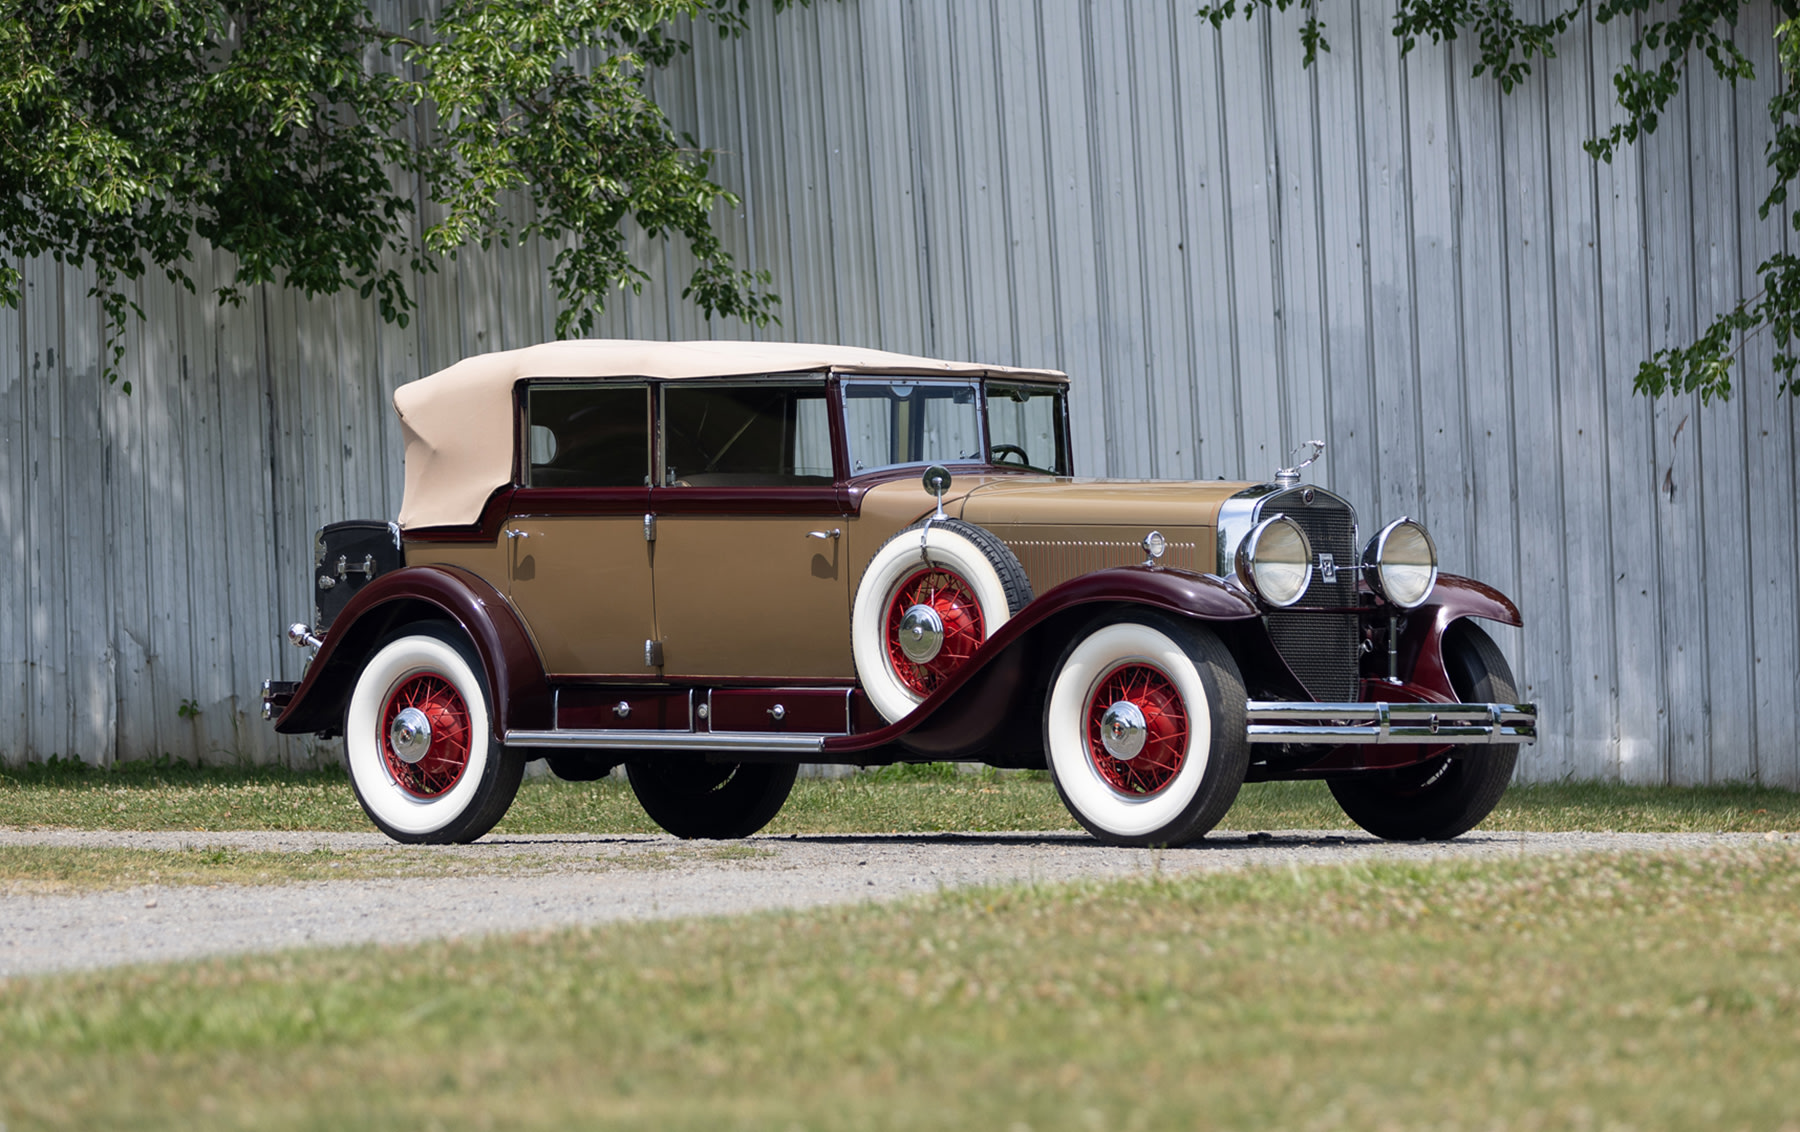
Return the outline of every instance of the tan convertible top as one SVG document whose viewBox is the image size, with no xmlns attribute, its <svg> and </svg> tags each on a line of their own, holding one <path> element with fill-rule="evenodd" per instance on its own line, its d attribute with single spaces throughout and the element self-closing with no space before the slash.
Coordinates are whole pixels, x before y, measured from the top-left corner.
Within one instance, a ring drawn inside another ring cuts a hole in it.
<svg viewBox="0 0 1800 1132">
<path fill-rule="evenodd" d="M 960 363 L 844 346 L 732 341 L 655 342 L 632 340 L 583 340 L 555 342 L 471 357 L 434 374 L 400 387 L 393 396 L 405 440 L 405 489 L 399 521 L 403 528 L 475 524 L 490 494 L 511 481 L 513 464 L 513 387 L 529 378 L 637 378 L 675 379 L 805 372 L 888 374 L 911 376 L 1011 376 L 1067 382 L 1062 372 Z"/>
</svg>

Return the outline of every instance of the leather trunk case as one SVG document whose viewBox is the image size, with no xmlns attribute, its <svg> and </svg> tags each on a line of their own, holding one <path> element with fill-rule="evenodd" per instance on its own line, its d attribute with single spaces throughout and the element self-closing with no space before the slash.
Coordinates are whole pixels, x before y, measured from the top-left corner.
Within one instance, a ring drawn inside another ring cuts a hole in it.
<svg viewBox="0 0 1800 1132">
<path fill-rule="evenodd" d="M 356 593 L 373 578 L 404 565 L 398 526 L 382 521 L 352 520 L 333 523 L 321 528 L 316 537 L 314 583 L 315 607 L 314 632 L 324 633 Z"/>
</svg>

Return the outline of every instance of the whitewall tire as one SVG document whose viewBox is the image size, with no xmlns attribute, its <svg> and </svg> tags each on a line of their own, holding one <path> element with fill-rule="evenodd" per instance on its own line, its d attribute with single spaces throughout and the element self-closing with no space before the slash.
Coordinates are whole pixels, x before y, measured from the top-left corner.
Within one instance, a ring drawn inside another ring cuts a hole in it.
<svg viewBox="0 0 1800 1132">
<path fill-rule="evenodd" d="M 1072 815 L 1100 840 L 1122 845 L 1178 845 L 1201 837 L 1223 817 L 1242 785 L 1249 758 L 1244 726 L 1245 692 L 1234 660 L 1206 626 L 1136 610 L 1112 614 L 1088 626 L 1069 644 L 1055 671 L 1046 704 L 1044 723 L 1046 759 L 1059 792 Z"/>
<path fill-rule="evenodd" d="M 989 637 L 1032 599 L 1030 584 L 1016 556 L 992 533 L 961 520 L 945 519 L 900 531 L 877 551 L 861 578 L 852 606 L 851 633 L 856 673 L 874 708 L 891 723 L 905 717 L 951 675 Z"/>
<path fill-rule="evenodd" d="M 444 843 L 472 841 L 490 830 L 507 811 L 522 779 L 523 757 L 494 742 L 490 698 L 478 664 L 465 644 L 449 640 L 449 631 L 427 628 L 388 641 L 369 658 L 358 677 L 346 713 L 344 731 L 347 767 L 358 799 L 371 820 L 388 835 L 402 842 Z"/>
</svg>

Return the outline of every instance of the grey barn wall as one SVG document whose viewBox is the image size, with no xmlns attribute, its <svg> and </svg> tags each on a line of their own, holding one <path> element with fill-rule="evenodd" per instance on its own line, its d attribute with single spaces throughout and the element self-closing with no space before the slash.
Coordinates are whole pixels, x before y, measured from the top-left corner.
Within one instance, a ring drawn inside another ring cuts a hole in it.
<svg viewBox="0 0 1800 1132">
<path fill-rule="evenodd" d="M 1495 632 L 1543 714 L 1543 740 L 1522 759 L 1525 777 L 1800 783 L 1795 421 L 1792 403 L 1773 398 L 1767 337 L 1750 340 L 1738 398 L 1726 406 L 1633 396 L 1629 379 L 1649 350 L 1678 342 L 1753 284 L 1755 264 L 1788 244 L 1784 217 L 1757 220 L 1774 66 L 1771 10 L 1751 9 L 1737 32 L 1760 77 L 1735 89 L 1697 77 L 1650 138 L 1604 166 L 1579 147 L 1614 121 L 1609 74 L 1627 55 L 1629 28 L 1578 25 L 1512 96 L 1469 74 L 1471 44 L 1422 45 L 1402 63 L 1385 3 L 1334 3 L 1327 13 L 1332 51 L 1303 71 L 1292 15 L 1214 30 L 1182 3 L 1085 4 L 1067 0 L 848 0 L 778 17 L 759 9 L 744 41 L 698 36 L 692 57 L 655 79 L 657 97 L 719 160 L 717 175 L 744 198 L 719 224 L 746 264 L 774 272 L 784 303 L 776 336 L 1067 369 L 1074 377 L 1077 460 L 1083 472 L 1139 477 L 1262 478 L 1302 439 L 1330 442 L 1315 477 L 1358 503 L 1365 527 L 1405 514 L 1429 523 L 1447 569 L 1480 577 L 1517 598 L 1528 628 Z M 13 565 L 0 582 L 0 758 L 155 756 L 302 762 L 331 751 L 273 736 L 257 716 L 259 679 L 300 672 L 278 629 L 304 612 L 311 530 L 333 518 L 393 516 L 402 477 L 391 389 L 468 354 L 551 337 L 544 248 L 464 255 L 418 285 L 418 317 L 400 330 L 351 297 L 313 302 L 267 287 L 225 310 L 203 296 L 230 264 L 201 253 L 201 298 L 146 280 L 126 362 L 130 398 L 99 383 L 98 316 L 81 272 L 34 261 L 22 309 L 0 317 L 0 533 Z M 638 237 L 652 284 L 612 304 L 602 334 L 657 338 L 754 336 L 742 325 L 707 322 L 680 300 L 686 253 Z"/>
</svg>

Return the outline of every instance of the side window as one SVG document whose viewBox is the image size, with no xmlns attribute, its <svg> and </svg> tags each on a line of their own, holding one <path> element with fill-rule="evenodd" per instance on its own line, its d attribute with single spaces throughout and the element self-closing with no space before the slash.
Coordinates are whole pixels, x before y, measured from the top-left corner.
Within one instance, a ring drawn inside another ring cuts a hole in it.
<svg viewBox="0 0 1800 1132">
<path fill-rule="evenodd" d="M 648 388 L 642 385 L 586 385 L 546 384 L 527 387 L 526 487 L 629 487 L 646 485 L 649 474 Z"/>
<path fill-rule="evenodd" d="M 664 484 L 672 486 L 786 486 L 833 483 L 830 425 L 824 382 L 801 384 L 731 384 L 671 382 L 663 387 Z"/>
<path fill-rule="evenodd" d="M 1069 475 L 1066 440 L 1063 434 L 1062 391 L 1056 387 L 989 382 L 987 398 L 991 460 L 998 467 L 1016 466 L 1059 475 Z"/>
</svg>

